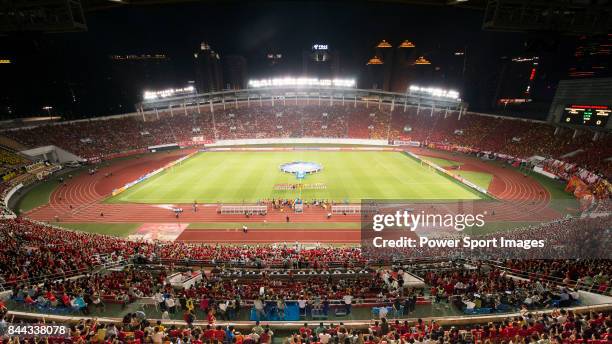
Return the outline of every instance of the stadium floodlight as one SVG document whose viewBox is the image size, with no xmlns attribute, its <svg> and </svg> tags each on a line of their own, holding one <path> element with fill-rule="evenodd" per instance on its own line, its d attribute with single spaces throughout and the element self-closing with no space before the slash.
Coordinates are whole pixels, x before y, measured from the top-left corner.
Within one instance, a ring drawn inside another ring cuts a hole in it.
<svg viewBox="0 0 612 344">
<path fill-rule="evenodd" d="M 299 86 L 312 86 L 335 87 L 343 87 L 347 88 L 354 87 L 356 83 L 354 79 L 323 79 L 304 77 L 295 78 L 293 77 L 285 77 L 283 78 L 277 78 L 253 80 L 249 80 L 248 85 L 251 88 L 274 87 Z"/>
<path fill-rule="evenodd" d="M 431 87 L 421 87 L 416 85 L 412 85 L 408 88 L 410 93 L 421 93 L 429 95 L 435 97 L 444 98 L 448 98 L 456 100 L 459 100 L 459 92 L 452 90 L 448 90 L 439 88 Z"/>
<path fill-rule="evenodd" d="M 153 100 L 161 98 L 165 98 L 174 96 L 187 94 L 196 92 L 194 86 L 186 86 L 188 87 L 173 89 L 169 89 L 154 91 L 145 91 L 143 96 L 144 100 Z"/>
</svg>

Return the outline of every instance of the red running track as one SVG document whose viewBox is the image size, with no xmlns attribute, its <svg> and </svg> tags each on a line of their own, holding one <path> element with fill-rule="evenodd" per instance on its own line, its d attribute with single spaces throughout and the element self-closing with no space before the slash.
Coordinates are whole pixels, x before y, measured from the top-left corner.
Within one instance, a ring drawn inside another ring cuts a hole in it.
<svg viewBox="0 0 612 344">
<path fill-rule="evenodd" d="M 176 223 L 177 220 L 170 209 L 175 206 L 182 207 L 185 211 L 178 221 L 184 223 L 207 222 L 235 222 L 239 223 L 260 222 L 285 222 L 288 213 L 272 210 L 265 216 L 220 215 L 216 211 L 216 205 L 212 204 L 207 205 L 201 204 L 197 212 L 191 211 L 191 204 L 158 205 L 150 204 L 107 204 L 102 202 L 116 188 L 136 179 L 143 174 L 158 168 L 193 151 L 181 150 L 167 153 L 148 154 L 137 158 L 118 161 L 102 168 L 94 175 L 82 174 L 69 180 L 53 192 L 48 204 L 27 212 L 26 216 L 36 220 L 50 222 L 55 221 L 77 223 L 95 222 L 100 223 Z M 557 217 L 558 213 L 549 207 L 550 197 L 546 189 L 536 181 L 513 170 L 504 168 L 462 155 L 455 155 L 447 152 L 413 149 L 415 153 L 465 162 L 463 169 L 486 172 L 494 175 L 489 191 L 498 201 L 475 202 L 474 209 L 488 212 L 491 219 L 498 221 L 543 221 Z M 266 232 L 253 229 L 247 234 L 249 241 L 243 241 L 242 232 L 236 234 L 226 231 L 186 231 L 179 236 L 178 240 L 214 242 L 287 242 L 295 241 L 340 242 L 358 242 L 359 230 L 345 231 L 299 231 L 293 230 Z M 360 215 L 334 216 L 330 221 L 326 216 L 328 211 L 317 207 L 308 207 L 303 214 L 289 213 L 291 223 L 312 222 L 360 222 Z M 104 177 L 108 173 L 112 173 L 111 177 Z"/>
<path fill-rule="evenodd" d="M 295 242 L 308 243 L 329 243 L 358 244 L 361 238 L 359 230 L 299 230 L 291 229 L 277 230 L 255 229 L 249 230 L 248 233 L 244 233 L 240 230 L 184 230 L 176 240 L 191 242 L 202 242 L 202 238 L 207 238 L 205 241 L 209 243 L 227 243 L 256 244 L 276 242 L 282 242 L 291 243 Z"/>
</svg>

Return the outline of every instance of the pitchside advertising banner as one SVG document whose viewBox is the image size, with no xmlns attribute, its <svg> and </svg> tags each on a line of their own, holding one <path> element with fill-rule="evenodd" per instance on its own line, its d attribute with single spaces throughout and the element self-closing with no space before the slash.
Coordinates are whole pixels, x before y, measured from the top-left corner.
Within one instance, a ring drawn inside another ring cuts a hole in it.
<svg viewBox="0 0 612 344">
<path fill-rule="evenodd" d="M 361 244 L 363 253 L 368 259 L 400 261 L 404 259 L 434 257 L 491 259 L 495 260 L 512 259 L 612 259 L 612 225 L 609 217 L 591 217 L 578 213 L 575 200 L 562 200 L 541 202 L 529 200 L 504 201 L 492 200 L 461 201 L 455 200 L 363 200 L 361 206 Z"/>
</svg>

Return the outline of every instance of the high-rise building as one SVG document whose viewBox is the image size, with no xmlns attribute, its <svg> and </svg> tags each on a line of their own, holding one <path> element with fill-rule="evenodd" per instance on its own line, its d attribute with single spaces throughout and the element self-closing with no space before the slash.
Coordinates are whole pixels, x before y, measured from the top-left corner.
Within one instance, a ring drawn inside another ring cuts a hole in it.
<svg viewBox="0 0 612 344">
<path fill-rule="evenodd" d="M 591 36 L 581 36 L 578 40 L 574 55 L 574 59 L 568 71 L 568 77 L 573 78 L 608 77 L 612 75 L 610 68 L 610 63 L 612 52 L 612 33 L 607 35 Z"/>
<path fill-rule="evenodd" d="M 271 67 L 274 67 L 282 64 L 284 60 L 283 58 L 283 54 L 275 50 L 271 50 L 266 53 L 265 57 L 266 61 L 266 64 Z"/>
<path fill-rule="evenodd" d="M 330 47 L 326 44 L 313 44 L 310 50 L 303 51 L 302 56 L 302 74 L 306 76 L 322 78 L 332 78 L 339 77 L 340 56 L 338 52 L 330 49 Z"/>
<path fill-rule="evenodd" d="M 243 56 L 237 55 L 228 55 L 223 57 L 222 61 L 223 67 L 223 79 L 225 83 L 225 88 L 234 90 L 246 88 L 247 78 L 247 64 L 246 60 Z"/>
<path fill-rule="evenodd" d="M 262 68 L 263 73 L 265 73 L 264 77 L 277 76 L 288 71 L 285 70 L 287 69 L 286 62 L 284 54 L 277 50 L 271 49 L 265 54 L 264 59 L 265 57 L 264 64 L 264 68 Z"/>
<path fill-rule="evenodd" d="M 422 72 L 430 69 L 421 65 L 425 62 L 431 64 L 425 58 L 417 56 L 415 52 L 415 44 L 406 39 L 395 47 L 388 41 L 382 40 L 375 46 L 375 55 L 367 62 L 366 87 L 380 89 L 387 91 L 400 92 L 406 92 L 409 86 L 412 82 L 420 80 Z"/>
<path fill-rule="evenodd" d="M 393 73 L 394 61 L 394 50 L 391 44 L 385 40 L 382 40 L 376 47 L 376 54 L 382 58 L 383 64 L 383 79 L 382 90 L 386 91 L 390 91 L 391 87 L 392 79 L 394 77 Z"/>
<path fill-rule="evenodd" d="M 377 55 L 375 55 L 371 58 L 370 58 L 366 64 L 366 73 L 364 77 L 360 78 L 361 88 L 368 89 L 382 89 L 384 77 L 384 61 Z"/>
<path fill-rule="evenodd" d="M 415 66 L 413 63 L 416 58 L 415 53 L 415 46 L 411 41 L 405 40 L 395 48 L 393 59 L 393 65 L 391 69 L 391 77 L 389 81 L 389 90 L 395 92 L 406 92 L 406 91 L 413 80 L 411 79 L 412 75 L 411 71 Z"/>
<path fill-rule="evenodd" d="M 223 90 L 223 81 L 221 61 L 218 53 L 211 49 L 211 48 L 207 43 L 202 42 L 198 51 L 194 53 L 196 74 L 196 88 L 199 93 L 203 93 L 219 91 Z"/>
</svg>

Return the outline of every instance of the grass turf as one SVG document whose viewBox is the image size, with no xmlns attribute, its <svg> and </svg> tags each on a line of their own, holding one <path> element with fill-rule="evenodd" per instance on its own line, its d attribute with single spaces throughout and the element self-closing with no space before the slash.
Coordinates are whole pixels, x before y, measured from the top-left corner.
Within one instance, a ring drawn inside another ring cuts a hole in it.
<svg viewBox="0 0 612 344">
<path fill-rule="evenodd" d="M 54 176 L 47 180 L 40 182 L 30 189 L 18 201 L 15 207 L 18 213 L 25 212 L 35 208 L 49 203 L 50 197 L 54 190 L 60 185 L 59 180 L 59 176 Z M 79 168 L 69 173 L 74 177 L 79 175 L 86 170 L 83 168 Z M 68 174 L 65 174 L 61 177 L 67 178 Z"/>
<path fill-rule="evenodd" d="M 449 172 L 454 175 L 459 175 L 469 181 L 470 181 L 478 186 L 482 187 L 483 189 L 487 190 L 494 176 L 489 173 L 479 172 L 474 171 L 454 170 L 450 170 Z"/>
<path fill-rule="evenodd" d="M 78 231 L 108 235 L 120 237 L 125 237 L 132 233 L 142 225 L 139 223 L 60 223 L 59 226 L 70 229 Z"/>
<path fill-rule="evenodd" d="M 429 161 L 443 168 L 448 169 L 449 172 L 454 175 L 460 175 L 467 180 L 487 190 L 494 176 L 489 173 L 472 171 L 457 170 L 449 169 L 447 168 L 452 167 L 461 166 L 465 163 L 445 159 L 426 156 L 420 157 L 425 160 Z"/>
<path fill-rule="evenodd" d="M 281 198 L 292 199 L 301 196 L 298 190 L 283 191 L 273 190 L 275 184 L 290 183 L 298 183 L 294 175 L 281 172 L 278 168 L 280 164 L 293 161 L 310 161 L 322 164 L 323 168 L 321 172 L 307 176 L 303 183 L 324 183 L 328 187 L 323 190 L 302 190 L 301 197 L 306 200 L 321 199 L 340 201 L 358 202 L 363 199 L 456 199 L 471 200 L 484 198 L 483 196 L 422 166 L 417 161 L 397 152 L 360 152 L 283 151 L 279 152 L 211 152 L 201 153 L 174 167 L 107 200 L 111 203 L 129 202 L 144 203 L 190 203 L 196 200 L 203 203 L 231 203 L 254 202 L 261 199 Z"/>
<path fill-rule="evenodd" d="M 59 182 L 55 178 L 50 180 L 43 182 L 35 186 L 27 192 L 24 196 L 19 199 L 17 204 L 15 208 L 17 209 L 19 213 L 23 212 L 28 211 L 37 207 L 49 203 L 50 196 L 59 184 Z"/>
</svg>

